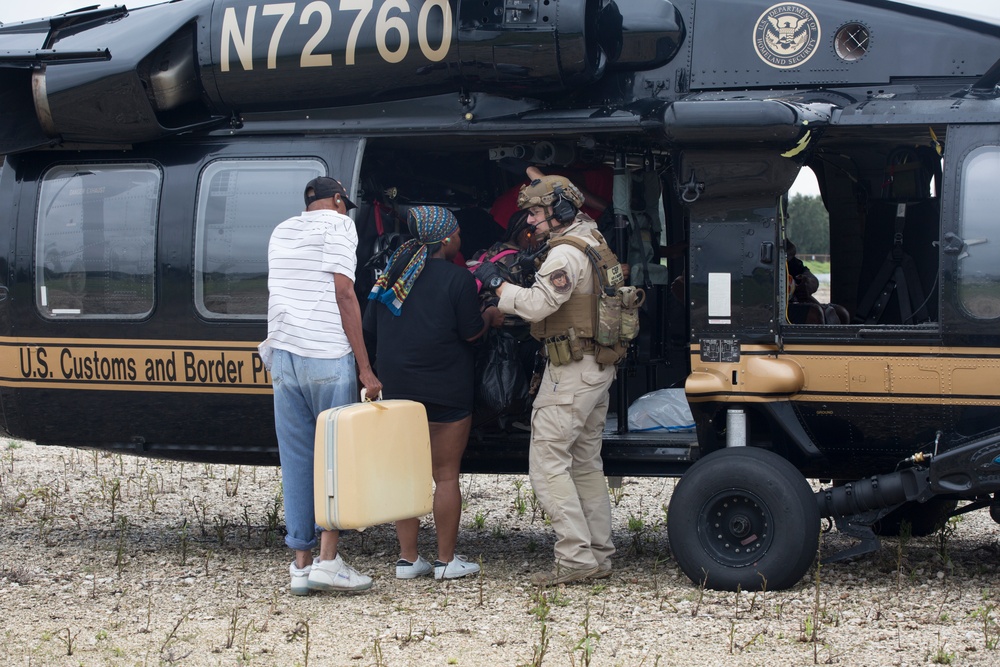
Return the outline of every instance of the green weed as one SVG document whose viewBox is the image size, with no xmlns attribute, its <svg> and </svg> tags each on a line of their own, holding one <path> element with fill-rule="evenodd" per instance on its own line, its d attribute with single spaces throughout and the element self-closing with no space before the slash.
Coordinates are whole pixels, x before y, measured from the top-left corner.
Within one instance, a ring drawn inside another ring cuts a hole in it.
<svg viewBox="0 0 1000 667">
<path fill-rule="evenodd" d="M 471 520 L 470 527 L 478 531 L 480 531 L 484 529 L 486 525 L 486 520 L 488 513 L 482 511 L 478 511 Z"/>
<path fill-rule="evenodd" d="M 589 667 L 593 654 L 596 649 L 596 645 L 600 638 L 600 634 L 590 628 L 590 604 L 588 599 L 586 605 L 585 616 L 580 625 L 583 627 L 584 633 L 574 646 L 573 651 L 579 651 L 581 655 L 581 661 L 582 665 Z"/>
<path fill-rule="evenodd" d="M 1000 627 L 994 613 L 997 609 L 997 605 L 991 602 L 980 606 L 969 615 L 973 618 L 980 619 L 985 648 L 989 650 L 995 650 L 1000 642 Z M 983 596 L 988 595 L 988 592 Z"/>
</svg>

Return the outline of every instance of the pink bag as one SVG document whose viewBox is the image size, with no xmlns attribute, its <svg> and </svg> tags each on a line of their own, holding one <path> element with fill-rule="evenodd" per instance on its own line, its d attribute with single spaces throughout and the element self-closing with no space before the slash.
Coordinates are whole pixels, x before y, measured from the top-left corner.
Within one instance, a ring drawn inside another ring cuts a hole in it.
<svg viewBox="0 0 1000 667">
<path fill-rule="evenodd" d="M 519 250 L 511 249 L 506 249 L 484 260 L 475 263 L 468 266 L 469 272 L 473 272 L 481 265 L 482 261 L 489 261 L 494 263 L 498 260 L 509 255 L 516 254 Z M 477 293 L 481 291 L 482 287 L 482 283 L 476 278 L 477 289 Z"/>
</svg>

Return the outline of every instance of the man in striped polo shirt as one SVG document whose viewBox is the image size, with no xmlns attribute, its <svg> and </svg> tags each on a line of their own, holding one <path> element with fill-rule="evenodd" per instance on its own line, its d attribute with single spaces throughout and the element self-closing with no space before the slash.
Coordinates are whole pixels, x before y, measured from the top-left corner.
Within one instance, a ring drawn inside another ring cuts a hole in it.
<svg viewBox="0 0 1000 667">
<path fill-rule="evenodd" d="M 310 180 L 305 189 L 306 211 L 279 224 L 271 234 L 268 251 L 268 337 L 259 347 L 262 359 L 271 372 L 274 395 L 275 418 L 283 485 L 287 546 L 295 551 L 295 561 L 290 565 L 291 593 L 304 596 L 311 590 L 363 591 L 371 587 L 372 579 L 348 566 L 337 552 L 339 531 L 321 531 L 319 559 L 313 560 L 312 553 L 317 543 L 313 491 L 314 437 L 316 420 L 321 411 L 358 400 L 356 363 L 362 383 L 370 396 L 376 396 L 383 387 L 371 369 L 363 339 L 360 308 L 354 289 L 358 239 L 354 222 L 345 214 L 356 207 L 340 182 L 327 176 Z"/>
</svg>

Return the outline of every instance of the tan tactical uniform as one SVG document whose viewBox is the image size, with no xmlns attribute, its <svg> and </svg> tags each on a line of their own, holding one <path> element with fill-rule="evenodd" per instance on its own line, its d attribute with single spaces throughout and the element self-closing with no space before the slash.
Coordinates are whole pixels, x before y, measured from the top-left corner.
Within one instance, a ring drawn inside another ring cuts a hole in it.
<svg viewBox="0 0 1000 667">
<path fill-rule="evenodd" d="M 616 372 L 613 364 L 598 365 L 591 348 L 581 360 L 558 366 L 548 363 L 532 409 L 529 475 L 532 486 L 556 533 L 555 555 L 558 565 L 576 568 L 592 568 L 605 562 L 615 551 L 611 538 L 611 508 L 601 455 L 602 438 L 609 402 L 608 390 Z M 535 284 L 529 289 L 505 284 L 498 306 L 502 312 L 517 315 L 530 322 L 538 322 L 558 310 L 574 293 L 594 294 L 597 290 L 593 266 L 583 252 L 569 244 L 554 246 L 537 272 Z M 583 238 L 593 245 L 597 243 L 590 233 L 597 225 L 592 219 L 581 213 L 571 225 L 551 236 L 575 236 Z"/>
</svg>

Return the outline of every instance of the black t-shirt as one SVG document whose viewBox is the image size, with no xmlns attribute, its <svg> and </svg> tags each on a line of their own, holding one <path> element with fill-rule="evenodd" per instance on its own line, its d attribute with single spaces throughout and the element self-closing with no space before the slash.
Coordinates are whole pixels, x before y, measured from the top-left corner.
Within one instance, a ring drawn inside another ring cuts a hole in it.
<svg viewBox="0 0 1000 667">
<path fill-rule="evenodd" d="M 465 340 L 476 335 L 483 327 L 475 280 L 468 270 L 441 259 L 429 259 L 405 300 L 399 316 L 394 316 L 384 304 L 369 300 L 364 317 L 364 328 L 367 334 L 376 338 L 376 373 L 383 386 L 383 398 L 407 399 L 472 411 L 474 392 L 474 359 L 473 346 Z"/>
</svg>

